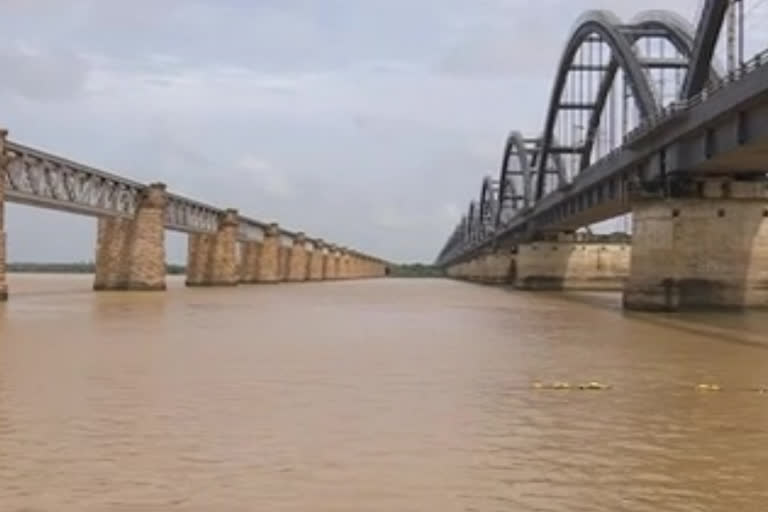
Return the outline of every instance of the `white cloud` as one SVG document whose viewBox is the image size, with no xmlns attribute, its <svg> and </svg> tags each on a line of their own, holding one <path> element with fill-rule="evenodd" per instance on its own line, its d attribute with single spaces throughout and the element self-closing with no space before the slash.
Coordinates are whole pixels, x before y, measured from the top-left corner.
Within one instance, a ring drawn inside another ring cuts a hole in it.
<svg viewBox="0 0 768 512">
<path fill-rule="evenodd" d="M 282 199 L 290 199 L 295 197 L 296 193 L 295 187 L 289 181 L 287 176 L 268 162 L 252 155 L 247 155 L 240 159 L 238 166 L 245 173 L 249 180 L 256 184 L 257 188 L 263 191 L 273 198 Z"/>
</svg>

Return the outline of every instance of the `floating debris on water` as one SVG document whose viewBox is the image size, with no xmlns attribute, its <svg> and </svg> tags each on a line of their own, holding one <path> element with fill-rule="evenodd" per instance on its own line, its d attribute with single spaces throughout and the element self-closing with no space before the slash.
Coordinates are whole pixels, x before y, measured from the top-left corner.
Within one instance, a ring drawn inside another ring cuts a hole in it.
<svg viewBox="0 0 768 512">
<path fill-rule="evenodd" d="M 593 381 L 588 383 L 579 385 L 579 389 L 584 390 L 606 390 L 611 388 L 611 386 L 599 382 Z"/>
<path fill-rule="evenodd" d="M 571 385 L 569 382 L 557 381 L 550 383 L 543 383 L 539 381 L 535 381 L 532 386 L 535 389 L 560 390 L 606 390 L 611 388 L 611 386 L 595 381 L 577 385 Z"/>
<path fill-rule="evenodd" d="M 698 384 L 696 388 L 697 390 L 702 391 L 721 391 L 722 389 L 719 385 L 715 384 Z"/>
</svg>

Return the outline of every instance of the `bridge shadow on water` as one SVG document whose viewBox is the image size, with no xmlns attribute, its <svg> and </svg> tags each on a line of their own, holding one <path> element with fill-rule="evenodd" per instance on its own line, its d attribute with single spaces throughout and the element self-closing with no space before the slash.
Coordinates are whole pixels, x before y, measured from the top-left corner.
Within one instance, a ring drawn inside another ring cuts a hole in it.
<svg viewBox="0 0 768 512">
<path fill-rule="evenodd" d="M 618 315 L 632 322 L 640 322 L 704 337 L 716 341 L 760 348 L 768 350 L 768 309 L 735 310 L 705 310 L 670 313 L 645 313 L 624 310 L 622 306 L 622 293 L 617 291 L 541 291 L 535 292 L 519 290 L 511 286 L 501 286 L 496 288 L 519 297 L 528 295 L 546 300 L 600 310 Z"/>
</svg>

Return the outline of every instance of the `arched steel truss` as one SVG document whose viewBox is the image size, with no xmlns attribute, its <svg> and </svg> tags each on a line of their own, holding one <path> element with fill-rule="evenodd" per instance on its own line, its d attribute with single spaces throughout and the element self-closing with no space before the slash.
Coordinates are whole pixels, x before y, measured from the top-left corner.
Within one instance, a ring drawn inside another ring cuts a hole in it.
<svg viewBox="0 0 768 512">
<path fill-rule="evenodd" d="M 499 182 L 488 176 L 483 179 L 480 197 L 480 210 L 479 212 L 480 224 L 483 236 L 491 234 L 496 231 L 496 224 L 497 212 L 499 205 Z"/>
<path fill-rule="evenodd" d="M 439 260 L 457 251 L 462 246 L 472 245 L 503 228 L 505 212 L 519 213 L 532 206 L 544 196 L 548 176 L 555 176 L 558 188 L 567 185 L 568 177 L 562 159 L 564 153 L 576 154 L 578 161 L 577 173 L 592 165 L 595 142 L 611 91 L 621 71 L 630 90 L 641 120 L 656 116 L 661 111 L 663 99 L 650 81 L 648 69 L 669 64 L 645 60 L 636 49 L 637 42 L 647 37 L 661 38 L 674 47 L 683 59 L 686 73 L 677 96 L 683 99 L 693 96 L 702 90 L 708 82 L 718 80 L 719 76 L 713 63 L 714 50 L 726 14 L 728 1 L 722 0 L 707 0 L 696 33 L 687 21 L 675 13 L 658 10 L 643 12 L 624 25 L 617 16 L 608 11 L 589 11 L 580 18 L 566 45 L 560 60 L 552 89 L 541 139 L 525 139 L 520 132 L 512 131 L 506 141 L 498 180 L 484 179 L 479 202 L 473 201 L 467 214 L 456 228 L 441 252 Z M 604 43 L 610 48 L 610 60 L 605 67 L 593 101 L 580 107 L 590 110 L 582 146 L 571 148 L 558 147 L 555 129 L 562 107 L 561 102 L 569 74 L 576 64 L 575 59 L 581 47 L 590 40 Z M 517 168 L 511 169 L 513 161 Z"/>
<path fill-rule="evenodd" d="M 535 197 L 536 201 L 544 195 L 547 160 L 555 150 L 554 141 L 555 124 L 562 108 L 561 101 L 568 76 L 575 63 L 576 54 L 585 42 L 594 37 L 607 44 L 611 50 L 611 59 L 606 69 L 593 102 L 583 106 L 591 111 L 583 146 L 569 149 L 574 153 L 580 154 L 579 172 L 589 167 L 600 122 L 607 103 L 609 93 L 614 84 L 619 70 L 623 71 L 641 117 L 646 118 L 656 115 L 660 110 L 662 101 L 649 79 L 646 69 L 653 67 L 655 63 L 643 61 L 633 47 L 642 38 L 647 36 L 660 37 L 668 41 L 686 59 L 691 63 L 694 52 L 694 36 L 692 27 L 678 15 L 665 11 L 648 11 L 640 14 L 628 25 L 623 25 L 615 15 L 606 11 L 588 11 L 579 21 L 567 44 L 559 65 L 551 96 L 542 139 L 541 158 L 538 162 Z M 704 78 L 709 79 L 713 73 L 709 58 Z M 568 148 L 557 148 L 558 152 Z"/>
<path fill-rule="evenodd" d="M 681 99 L 689 99 L 703 90 L 710 75 L 711 66 L 718 38 L 721 31 L 730 2 L 726 0 L 706 0 L 703 9 L 692 48 L 689 69 L 682 87 L 680 94 Z"/>
</svg>

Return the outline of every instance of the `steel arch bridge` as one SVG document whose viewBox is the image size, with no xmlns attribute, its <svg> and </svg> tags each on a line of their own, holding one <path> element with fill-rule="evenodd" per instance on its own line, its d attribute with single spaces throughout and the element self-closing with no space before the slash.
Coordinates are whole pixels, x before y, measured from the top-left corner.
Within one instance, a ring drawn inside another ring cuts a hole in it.
<svg viewBox="0 0 768 512">
<path fill-rule="evenodd" d="M 641 12 L 626 24 L 610 11 L 588 11 L 580 17 L 568 39 L 557 67 L 542 131 L 539 136 L 526 138 L 520 131 L 512 131 L 505 140 L 498 177 L 487 176 L 483 179 L 479 197 L 474 201 L 440 252 L 436 264 L 444 266 L 507 241 L 534 237 L 571 215 L 570 228 L 587 225 L 628 211 L 626 192 L 632 182 L 652 181 L 669 170 L 662 150 L 658 173 L 646 172 L 650 164 L 637 162 L 644 172 L 631 173 L 619 165 L 633 156 L 640 139 L 679 123 L 679 119 L 717 92 L 755 71 L 763 72 L 768 56 L 759 54 L 753 61 L 726 75 L 715 62 L 715 48 L 730 6 L 744 0 L 706 0 L 696 28 L 674 12 L 657 10 Z M 606 206 L 605 213 L 576 215 L 610 200 L 620 204 Z M 646 158 L 659 160 L 659 153 L 651 150 Z M 590 189 L 581 191 L 587 181 Z M 758 92 L 768 89 L 767 83 Z"/>
</svg>

